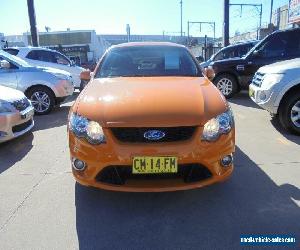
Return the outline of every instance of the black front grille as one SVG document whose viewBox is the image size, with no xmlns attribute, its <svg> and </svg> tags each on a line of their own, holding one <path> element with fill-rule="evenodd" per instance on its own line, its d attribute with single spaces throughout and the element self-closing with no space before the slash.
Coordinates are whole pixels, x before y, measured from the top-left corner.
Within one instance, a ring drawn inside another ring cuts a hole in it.
<svg viewBox="0 0 300 250">
<path fill-rule="evenodd" d="M 23 111 L 30 106 L 30 103 L 28 99 L 27 98 L 23 98 L 23 99 L 16 101 L 15 101 L 11 104 L 19 111 Z"/>
<path fill-rule="evenodd" d="M 15 133 L 20 132 L 24 130 L 25 130 L 32 125 L 32 120 L 30 120 L 26 122 L 12 127 L 12 132 Z"/>
<path fill-rule="evenodd" d="M 263 78 L 265 74 L 264 73 L 256 72 L 252 80 L 252 83 L 257 86 L 260 87 L 262 83 Z"/>
<path fill-rule="evenodd" d="M 187 126 L 185 127 L 168 127 L 146 128 L 111 128 L 111 130 L 113 134 L 117 139 L 118 140 L 122 142 L 137 143 L 151 143 L 168 142 L 181 141 L 190 139 L 193 135 L 197 127 L 193 126 Z M 150 131 L 151 130 L 158 130 L 164 133 L 165 135 L 164 137 L 158 140 L 150 140 L 144 137 L 145 132 Z"/>
<path fill-rule="evenodd" d="M 177 173 L 171 173 L 149 174 L 132 174 L 132 166 L 109 166 L 100 171 L 96 178 L 98 182 L 117 185 L 124 185 L 127 180 L 153 180 L 176 179 L 182 179 L 185 183 L 189 183 L 196 182 L 209 178 L 212 176 L 211 172 L 205 167 L 199 164 L 179 164 Z"/>
</svg>

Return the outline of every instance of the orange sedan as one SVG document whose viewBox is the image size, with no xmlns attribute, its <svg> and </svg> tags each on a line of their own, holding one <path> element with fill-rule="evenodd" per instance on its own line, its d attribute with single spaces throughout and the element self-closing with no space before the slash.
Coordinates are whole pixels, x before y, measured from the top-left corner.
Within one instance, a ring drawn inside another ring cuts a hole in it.
<svg viewBox="0 0 300 250">
<path fill-rule="evenodd" d="M 196 60 L 184 46 L 170 43 L 127 43 L 111 47 L 101 59 L 93 73 L 86 72 L 82 74 L 83 78 L 91 78 L 89 83 L 81 93 L 70 110 L 68 127 L 69 137 L 69 143 L 73 174 L 77 182 L 83 185 L 118 191 L 151 192 L 184 190 L 201 187 L 224 180 L 231 175 L 233 168 L 233 154 L 235 146 L 235 133 L 233 116 L 229 105 L 221 93 L 203 74 Z"/>
</svg>

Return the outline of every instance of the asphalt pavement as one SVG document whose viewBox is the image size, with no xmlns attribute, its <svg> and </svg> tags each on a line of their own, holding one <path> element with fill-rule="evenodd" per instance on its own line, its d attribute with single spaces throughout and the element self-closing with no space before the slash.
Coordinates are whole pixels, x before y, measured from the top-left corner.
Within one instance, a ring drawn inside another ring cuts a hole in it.
<svg viewBox="0 0 300 250">
<path fill-rule="evenodd" d="M 242 93 L 230 100 L 235 115 L 236 135 L 235 171 L 230 179 L 225 182 L 196 190 L 167 193 L 126 193 L 112 192 L 89 188 L 76 184 L 71 173 L 66 128 L 68 110 L 72 103 L 67 103 L 47 116 L 35 117 L 36 125 L 32 133 L 0 145 L 0 249 L 240 249 L 240 236 L 244 234 L 288 234 L 296 236 L 298 250 L 300 245 L 300 137 L 287 134 L 268 113 L 257 106 L 248 98 L 247 93 Z"/>
</svg>

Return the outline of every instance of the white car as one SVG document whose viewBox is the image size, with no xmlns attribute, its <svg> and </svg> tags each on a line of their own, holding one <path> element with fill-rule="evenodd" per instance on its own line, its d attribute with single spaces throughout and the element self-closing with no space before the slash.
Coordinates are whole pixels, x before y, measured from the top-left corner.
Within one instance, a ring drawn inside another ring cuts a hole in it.
<svg viewBox="0 0 300 250">
<path fill-rule="evenodd" d="M 20 136 L 28 132 L 33 128 L 34 124 L 33 116 L 34 114 L 34 108 L 29 100 L 25 96 L 21 91 L 15 90 L 4 86 L 0 86 L 0 143 L 6 141 L 7 141 Z"/>
<path fill-rule="evenodd" d="M 63 70 L 69 72 L 72 76 L 75 88 L 82 89 L 84 84 L 80 78 L 80 73 L 85 69 L 76 65 L 64 55 L 54 50 L 38 47 L 19 47 L 17 48 L 9 48 L 3 49 L 7 52 L 13 55 L 17 56 L 21 58 L 30 64 L 34 66 L 49 67 Z"/>
<path fill-rule="evenodd" d="M 284 128 L 295 134 L 300 134 L 300 57 L 295 59 L 283 61 L 262 67 L 257 71 L 249 87 L 249 95 L 254 102 L 274 115 L 278 115 L 279 121 Z"/>
<path fill-rule="evenodd" d="M 58 105 L 68 97 L 72 95 L 74 91 L 74 87 L 69 73 L 64 71 L 48 68 L 39 68 L 31 66 L 23 60 L 17 57 L 0 50 L 0 85 L 8 87 L 22 91 L 31 101 L 35 109 L 35 114 L 42 115 L 49 113 L 55 105 Z"/>
</svg>

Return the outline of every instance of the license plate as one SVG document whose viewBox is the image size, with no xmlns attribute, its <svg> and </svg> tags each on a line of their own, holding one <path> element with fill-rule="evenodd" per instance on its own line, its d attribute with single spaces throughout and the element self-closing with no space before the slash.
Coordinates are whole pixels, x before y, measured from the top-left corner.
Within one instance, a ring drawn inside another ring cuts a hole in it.
<svg viewBox="0 0 300 250">
<path fill-rule="evenodd" d="M 26 119 L 34 115 L 34 109 L 32 109 L 26 112 L 21 112 L 21 117 L 22 119 Z"/>
<path fill-rule="evenodd" d="M 133 160 L 132 173 L 135 174 L 151 174 L 170 173 L 177 173 L 178 170 L 177 157 L 173 157 L 169 156 L 165 157 L 153 157 L 144 156 L 140 157 L 134 157 Z"/>
<path fill-rule="evenodd" d="M 249 95 L 250 97 L 254 97 L 254 93 L 255 91 L 251 88 L 249 88 Z"/>
</svg>

